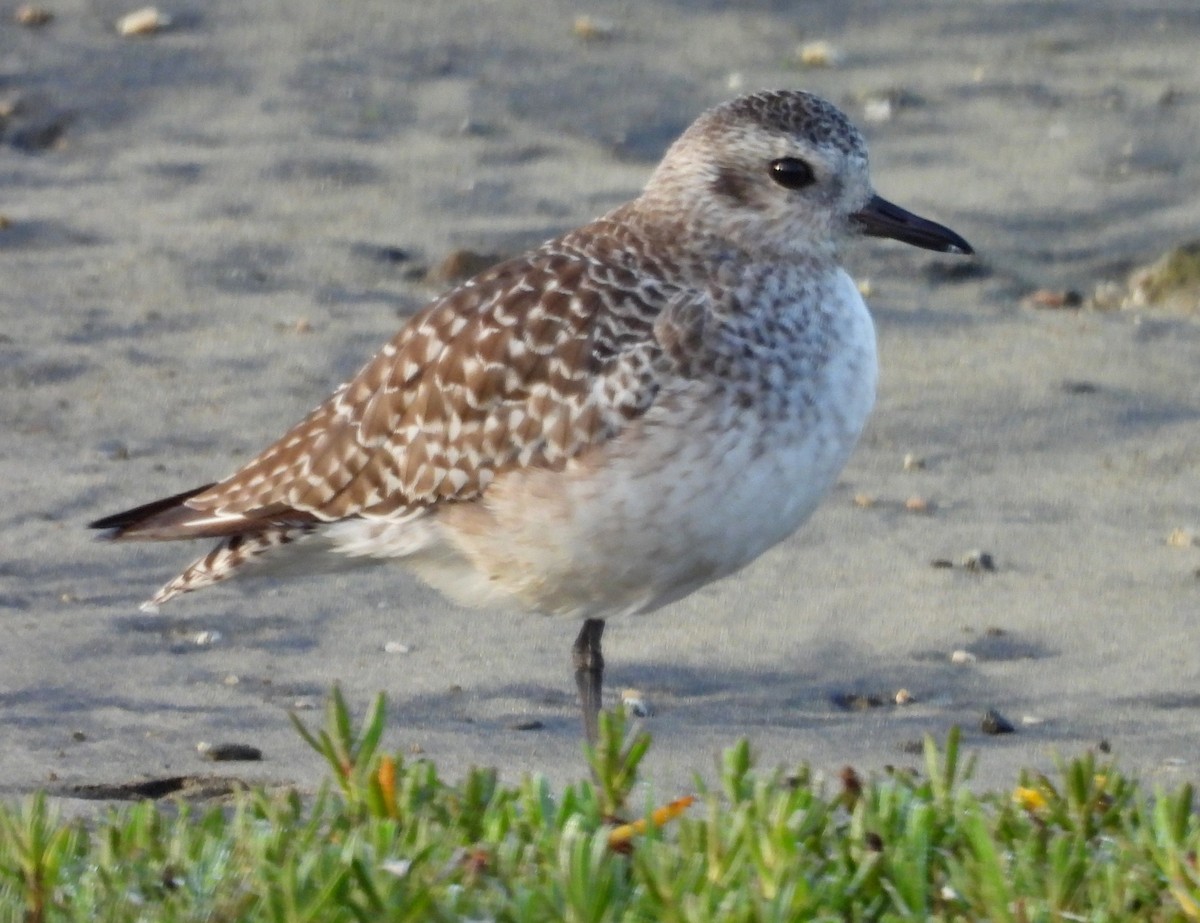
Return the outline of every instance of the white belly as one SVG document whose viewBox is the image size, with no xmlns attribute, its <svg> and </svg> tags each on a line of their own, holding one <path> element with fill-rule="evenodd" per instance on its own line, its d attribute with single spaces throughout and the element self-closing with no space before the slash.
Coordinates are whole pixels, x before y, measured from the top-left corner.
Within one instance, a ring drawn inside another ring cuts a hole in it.
<svg viewBox="0 0 1200 923">
<path fill-rule="evenodd" d="M 403 557 L 432 585 L 461 602 L 490 605 L 511 604 L 555 614 L 602 616 L 655 609 L 740 568 L 792 533 L 807 519 L 838 476 L 860 435 L 874 401 L 877 372 L 873 323 L 852 281 L 844 273 L 839 277 L 834 346 L 814 373 L 793 375 L 760 406 L 749 406 L 709 382 L 680 380 L 666 384 L 652 408 L 613 440 L 569 463 L 564 470 L 520 470 L 499 476 L 480 501 L 450 506 L 433 516 L 386 528 L 364 542 L 364 524 L 341 523 L 330 536 L 348 552 Z M 811 370 L 811 356 L 800 367 Z"/>
</svg>

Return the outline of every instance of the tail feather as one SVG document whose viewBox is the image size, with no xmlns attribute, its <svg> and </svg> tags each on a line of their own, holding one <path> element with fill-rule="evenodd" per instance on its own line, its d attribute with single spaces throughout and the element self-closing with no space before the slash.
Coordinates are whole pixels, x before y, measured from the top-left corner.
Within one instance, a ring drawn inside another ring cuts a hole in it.
<svg viewBox="0 0 1200 923">
<path fill-rule="evenodd" d="M 197 559 L 178 576 L 163 586 L 141 607 L 147 611 L 154 611 L 162 604 L 180 595 L 222 582 L 232 576 L 243 567 L 258 562 L 262 556 L 280 546 L 289 544 L 310 534 L 314 526 L 277 527 L 251 534 L 227 537 L 207 554 Z"/>
</svg>

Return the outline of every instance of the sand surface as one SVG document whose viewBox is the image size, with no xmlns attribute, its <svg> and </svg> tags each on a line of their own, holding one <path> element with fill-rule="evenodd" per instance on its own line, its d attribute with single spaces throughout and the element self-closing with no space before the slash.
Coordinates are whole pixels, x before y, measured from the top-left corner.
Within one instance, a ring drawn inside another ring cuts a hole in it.
<svg viewBox="0 0 1200 923">
<path fill-rule="evenodd" d="M 202 548 L 97 544 L 83 526 L 89 519 L 218 478 L 281 433 L 362 362 L 436 291 L 417 277 L 457 248 L 512 254 L 634 196 L 667 144 L 703 107 L 753 88 L 801 86 L 839 102 L 868 133 L 878 191 L 961 232 L 980 252 L 973 264 L 881 241 L 854 247 L 846 263 L 871 289 L 883 367 L 877 412 L 838 486 L 805 529 L 741 574 L 652 616 L 611 622 L 605 639 L 611 693 L 637 686 L 654 706 L 648 778 L 666 796 L 711 772 L 721 748 L 748 735 L 765 765 L 809 762 L 824 772 L 918 764 L 905 745 L 961 723 L 985 786 L 1013 784 L 1016 771 L 1108 741 L 1123 766 L 1157 782 L 1200 781 L 1200 547 L 1167 540 L 1174 529 L 1200 530 L 1200 317 L 1183 313 L 1030 309 L 1020 299 L 1037 288 L 1093 290 L 1200 229 L 1200 11 L 1194 2 L 775 3 L 439 0 L 435 3 L 166 1 L 172 27 L 146 39 L 118 38 L 111 24 L 132 7 L 110 0 L 45 0 L 57 19 L 37 30 L 0 22 L 0 158 L 0 594 L 0 791 L 217 772 L 313 787 L 324 770 L 287 723 L 288 709 L 319 704 L 335 679 L 358 709 L 383 689 L 392 701 L 387 746 L 421 751 L 453 778 L 472 762 L 497 765 L 508 779 L 534 769 L 561 783 L 583 775 L 568 648 L 578 625 L 529 614 L 457 610 L 395 568 L 213 589 L 146 616 L 136 606 Z M 198 741 L 255 743 L 263 763 L 213 766 L 195 752 Z M 904 687 L 916 702 L 857 711 L 838 706 L 840 694 L 889 695 Z M 796 45 L 820 39 L 835 49 L 834 67 L 798 65 Z M 985 736 L 978 726 L 990 707 L 1017 724 L 1016 734 Z M 992 555 L 994 572 L 969 572 L 960 562 L 973 549 Z M 612 35 L 586 40 L 572 26 L 583 13 Z"/>
</svg>

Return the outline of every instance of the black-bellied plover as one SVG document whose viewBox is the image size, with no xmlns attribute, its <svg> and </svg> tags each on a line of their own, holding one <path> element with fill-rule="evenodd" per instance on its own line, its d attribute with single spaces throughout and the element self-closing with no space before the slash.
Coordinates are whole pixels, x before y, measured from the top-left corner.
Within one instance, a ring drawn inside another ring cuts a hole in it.
<svg viewBox="0 0 1200 923">
<path fill-rule="evenodd" d="M 799 528 L 834 482 L 864 427 L 876 393 L 876 345 L 872 319 L 853 281 L 839 265 L 839 244 L 853 233 L 891 238 L 931 250 L 968 254 L 973 250 L 958 234 L 889 203 L 872 192 L 864 139 L 838 108 L 806 92 L 780 91 L 751 94 L 708 110 L 672 145 L 639 197 L 584 226 L 468 280 L 419 312 L 362 370 L 290 431 L 227 479 L 91 523 L 120 540 L 218 539 L 218 545 L 154 594 L 150 607 L 233 576 L 246 565 L 305 546 L 363 558 L 398 558 L 450 598 L 477 605 L 516 606 L 586 619 L 573 650 L 587 733 L 593 738 L 602 680 L 600 637 L 607 616 L 650 611 L 741 568 Z"/>
</svg>

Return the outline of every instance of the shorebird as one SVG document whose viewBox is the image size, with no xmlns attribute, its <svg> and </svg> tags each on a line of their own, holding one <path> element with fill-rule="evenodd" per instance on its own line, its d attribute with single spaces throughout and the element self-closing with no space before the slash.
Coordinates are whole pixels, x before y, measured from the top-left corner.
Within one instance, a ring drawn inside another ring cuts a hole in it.
<svg viewBox="0 0 1200 923">
<path fill-rule="evenodd" d="M 954 231 L 904 210 L 873 193 L 864 139 L 842 112 L 809 92 L 773 91 L 744 96 L 704 112 L 669 149 L 638 197 L 592 222 L 473 277 L 423 308 L 358 373 L 283 436 L 227 478 L 90 523 L 115 540 L 217 539 L 219 543 L 151 597 L 151 608 L 303 547 L 354 558 L 397 558 L 452 599 L 473 605 L 512 606 L 585 619 L 572 651 L 586 735 L 594 741 L 602 688 L 601 636 L 605 617 L 654 610 L 743 567 L 798 529 L 831 487 L 859 438 L 875 399 L 877 360 L 873 321 L 852 279 L 839 265 L 840 245 L 853 234 L 886 237 L 938 252 L 971 254 L 972 248 Z"/>
</svg>

